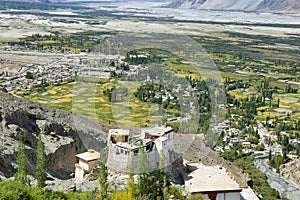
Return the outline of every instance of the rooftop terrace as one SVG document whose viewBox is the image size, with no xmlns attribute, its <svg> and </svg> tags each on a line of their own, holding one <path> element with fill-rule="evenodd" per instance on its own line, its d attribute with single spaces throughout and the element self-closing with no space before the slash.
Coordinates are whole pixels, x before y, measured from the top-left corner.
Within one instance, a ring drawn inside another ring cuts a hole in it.
<svg viewBox="0 0 300 200">
<path fill-rule="evenodd" d="M 195 169 L 194 171 L 189 174 L 185 184 L 186 189 L 191 193 L 204 193 L 212 191 L 223 191 L 221 192 L 228 191 L 226 192 L 233 191 L 240 191 L 242 190 L 237 183 L 228 176 L 225 168 L 220 166 L 204 166 L 203 164 L 195 163 L 193 164 L 188 164 L 190 167 Z"/>
</svg>

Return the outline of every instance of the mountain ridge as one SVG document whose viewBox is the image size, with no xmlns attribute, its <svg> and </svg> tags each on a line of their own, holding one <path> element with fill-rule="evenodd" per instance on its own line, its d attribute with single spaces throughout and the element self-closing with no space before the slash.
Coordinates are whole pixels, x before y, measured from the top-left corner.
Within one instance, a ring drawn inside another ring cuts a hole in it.
<svg viewBox="0 0 300 200">
<path fill-rule="evenodd" d="M 223 10 L 242 11 L 265 12 L 300 12 L 300 0 L 251 0 L 253 1 L 245 0 L 229 0 L 225 1 L 221 0 L 172 0 L 168 7 L 173 8 L 191 8 L 195 9 L 216 10 Z"/>
</svg>

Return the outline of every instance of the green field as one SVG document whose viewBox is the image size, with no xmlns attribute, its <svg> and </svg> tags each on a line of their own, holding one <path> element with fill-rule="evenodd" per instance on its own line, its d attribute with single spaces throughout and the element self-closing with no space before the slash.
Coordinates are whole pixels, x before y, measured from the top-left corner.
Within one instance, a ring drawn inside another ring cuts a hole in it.
<svg viewBox="0 0 300 200">
<path fill-rule="evenodd" d="M 108 97 L 102 93 L 105 90 L 112 87 L 114 83 L 112 83 L 107 80 L 106 82 L 99 84 L 87 82 L 77 82 L 65 83 L 58 86 L 48 87 L 46 92 L 41 92 L 35 91 L 27 95 L 23 95 L 21 91 L 16 94 L 24 96 L 24 98 L 32 100 L 46 105 L 52 107 L 72 112 L 84 117 L 103 123 L 110 123 L 131 126 L 144 126 L 153 123 L 153 124 L 161 122 L 161 116 L 155 114 L 158 108 L 156 104 L 142 102 L 132 95 L 137 86 L 128 82 L 123 82 L 118 85 L 129 88 L 129 95 L 121 98 L 124 98 L 115 102 L 109 102 Z"/>
</svg>

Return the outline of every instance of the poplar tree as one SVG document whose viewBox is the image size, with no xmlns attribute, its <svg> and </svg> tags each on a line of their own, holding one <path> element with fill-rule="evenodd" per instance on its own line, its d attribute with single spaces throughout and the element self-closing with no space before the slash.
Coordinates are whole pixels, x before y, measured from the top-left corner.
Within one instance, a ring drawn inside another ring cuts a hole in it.
<svg viewBox="0 0 300 200">
<path fill-rule="evenodd" d="M 100 160 L 99 164 L 100 166 L 99 179 L 98 179 L 100 190 L 100 199 L 105 199 L 109 196 L 107 194 L 108 186 L 107 178 L 108 176 L 108 171 L 106 165 L 106 158 L 104 150 L 102 149 L 100 153 Z"/>
<path fill-rule="evenodd" d="M 41 135 L 38 136 L 37 151 L 37 163 L 36 170 L 37 186 L 40 188 L 44 188 L 46 185 L 46 176 L 47 178 L 46 171 L 46 163 L 44 151 L 44 143 L 42 142 Z"/>
<path fill-rule="evenodd" d="M 149 187 L 148 176 L 146 172 L 146 157 L 145 153 L 143 149 L 143 142 L 141 141 L 139 142 L 138 159 L 138 185 L 139 191 L 141 196 L 146 194 L 148 192 L 146 192 Z"/>
<path fill-rule="evenodd" d="M 27 168 L 26 157 L 25 150 L 24 137 L 22 132 L 20 132 L 19 135 L 19 140 L 18 151 L 17 160 L 18 170 L 15 174 L 14 176 L 15 180 L 24 184 L 30 185 L 30 181 L 27 176 Z"/>
<path fill-rule="evenodd" d="M 133 178 L 134 172 L 134 166 L 133 159 L 132 155 L 133 153 L 134 152 L 130 151 L 128 157 L 127 170 L 128 176 L 129 174 L 129 178 L 126 179 L 127 191 L 127 200 L 133 200 L 134 198 L 135 187 L 134 180 L 134 176 Z"/>
<path fill-rule="evenodd" d="M 141 141 L 139 142 L 138 157 L 138 173 L 140 174 L 144 174 L 146 171 L 146 156 L 145 152 L 143 148 L 143 142 Z"/>
</svg>

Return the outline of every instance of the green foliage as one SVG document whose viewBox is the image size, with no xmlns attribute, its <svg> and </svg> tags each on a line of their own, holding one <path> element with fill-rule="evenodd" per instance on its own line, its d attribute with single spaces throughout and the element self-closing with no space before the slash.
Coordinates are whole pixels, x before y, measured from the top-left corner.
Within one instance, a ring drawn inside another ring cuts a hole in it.
<svg viewBox="0 0 300 200">
<path fill-rule="evenodd" d="M 163 57 L 160 57 L 157 53 L 159 52 L 154 51 L 150 49 L 150 51 L 148 48 L 148 52 L 145 48 L 145 51 L 139 50 L 141 51 L 134 50 L 132 51 L 127 53 L 125 59 L 123 60 L 130 64 L 136 65 L 141 64 L 157 63 L 161 63 Z M 148 54 L 149 51 L 151 54 L 146 56 L 145 54 Z M 163 52 L 162 50 L 161 52 Z M 166 53 L 165 51 L 164 53 Z"/>
<path fill-rule="evenodd" d="M 61 192 L 55 192 L 39 188 L 31 188 L 27 185 L 25 185 L 18 181 L 8 180 L 10 181 L 0 181 L 0 199 L 7 200 L 63 200 L 61 199 L 69 200 L 73 200 L 75 199 L 80 200 L 84 200 L 95 199 L 94 194 L 90 193 L 83 193 Z"/>
<path fill-rule="evenodd" d="M 179 200 L 183 199 L 183 197 L 182 190 L 176 187 L 171 185 L 172 186 L 169 186 L 168 192 L 168 196 L 172 196 L 172 195 L 177 199 L 181 199 Z"/>
<path fill-rule="evenodd" d="M 300 145 L 298 143 L 296 149 L 296 153 L 299 157 L 300 155 Z"/>
<path fill-rule="evenodd" d="M 244 154 L 242 154 L 242 146 L 239 144 L 234 144 L 234 145 L 229 151 L 225 151 L 222 155 L 223 158 L 232 162 L 244 156 Z"/>
<path fill-rule="evenodd" d="M 30 185 L 30 181 L 28 177 L 27 176 L 27 166 L 25 150 L 24 137 L 22 132 L 19 133 L 19 138 L 18 153 L 17 158 L 18 170 L 15 174 L 14 176 L 15 180 L 23 184 L 25 184 Z"/>
<path fill-rule="evenodd" d="M 130 200 L 132 199 L 133 200 L 134 198 L 135 187 L 134 180 L 133 176 L 131 176 L 126 180 L 127 190 L 127 199 Z"/>
<path fill-rule="evenodd" d="M 30 187 L 27 185 L 22 184 L 20 181 L 13 181 L 9 180 L 11 181 L 1 181 L 0 184 L 0 199 L 17 200 L 26 200 L 30 199 L 30 197 L 29 193 Z"/>
<path fill-rule="evenodd" d="M 280 195 L 279 194 L 275 189 L 271 188 L 267 181 L 267 178 L 265 174 L 255 167 L 254 163 L 253 162 L 254 157 L 252 156 L 248 156 L 250 157 L 243 157 L 234 161 L 235 164 L 243 170 L 245 174 L 249 176 L 253 182 L 253 188 L 257 193 L 262 195 L 264 199 L 274 200 L 275 199 L 280 199 Z"/>
<path fill-rule="evenodd" d="M 41 135 L 38 136 L 37 151 L 37 163 L 36 170 L 37 186 L 40 188 L 44 188 L 47 176 L 46 171 L 46 163 L 44 149 L 44 143 L 42 142 Z"/>
<path fill-rule="evenodd" d="M 99 180 L 100 196 L 101 199 L 106 199 L 108 196 L 107 191 L 109 186 L 107 180 L 108 174 L 108 170 L 107 170 L 105 154 L 103 150 L 102 150 L 100 154 L 100 159 L 99 166 L 100 164 Z"/>
<path fill-rule="evenodd" d="M 138 158 L 138 173 L 142 173 L 141 174 L 146 172 L 146 154 L 144 150 L 143 149 L 143 143 L 141 140 L 139 143 Z"/>
<path fill-rule="evenodd" d="M 115 191 L 110 195 L 110 199 L 115 200 L 130 200 L 132 199 L 128 196 L 128 192 L 125 190 L 121 191 Z"/>
<path fill-rule="evenodd" d="M 14 46 L 14 45 L 25 46 L 33 50 L 45 50 L 43 49 L 65 52 L 65 51 L 86 52 L 90 52 L 96 46 L 100 43 L 101 39 L 106 35 L 110 35 L 112 33 L 108 32 L 87 31 L 87 32 L 74 33 L 70 34 L 64 34 L 56 32 L 50 35 L 46 35 L 34 34 L 23 39 L 17 42 L 9 42 L 9 45 Z M 57 19 L 65 23 L 67 23 L 71 21 L 65 19 Z M 88 62 L 85 60 L 80 60 L 80 64 L 85 64 Z"/>
<path fill-rule="evenodd" d="M 270 166 L 276 169 L 277 172 L 279 172 L 279 169 L 282 164 L 286 163 L 287 159 L 284 158 L 284 156 L 277 155 L 273 157 L 269 162 Z"/>
<path fill-rule="evenodd" d="M 272 158 L 272 151 L 270 150 L 268 154 L 268 160 L 270 161 Z"/>
<path fill-rule="evenodd" d="M 169 174 L 165 172 L 162 170 L 155 170 L 150 172 L 144 173 L 139 176 L 139 180 L 137 196 L 138 198 L 143 197 L 147 197 L 150 199 L 163 199 L 164 197 L 164 185 L 166 185 L 169 187 L 170 184 L 169 179 Z M 164 178 L 166 175 L 166 184 L 164 184 Z"/>
<path fill-rule="evenodd" d="M 201 194 L 194 194 L 190 196 L 189 196 L 188 200 L 205 200 Z"/>
<path fill-rule="evenodd" d="M 259 143 L 259 139 L 255 137 L 251 136 L 248 140 L 251 144 L 256 144 L 257 145 Z"/>
<path fill-rule="evenodd" d="M 163 179 L 164 183 L 164 197 L 166 200 L 169 196 L 169 190 L 167 181 L 167 177 L 165 175 Z"/>
<path fill-rule="evenodd" d="M 181 122 L 167 122 L 166 124 L 167 126 L 171 126 L 172 127 L 174 132 L 177 133 L 178 132 L 181 125 Z"/>
<path fill-rule="evenodd" d="M 28 79 L 33 79 L 34 77 L 33 73 L 29 71 L 27 71 L 25 77 Z"/>
</svg>

